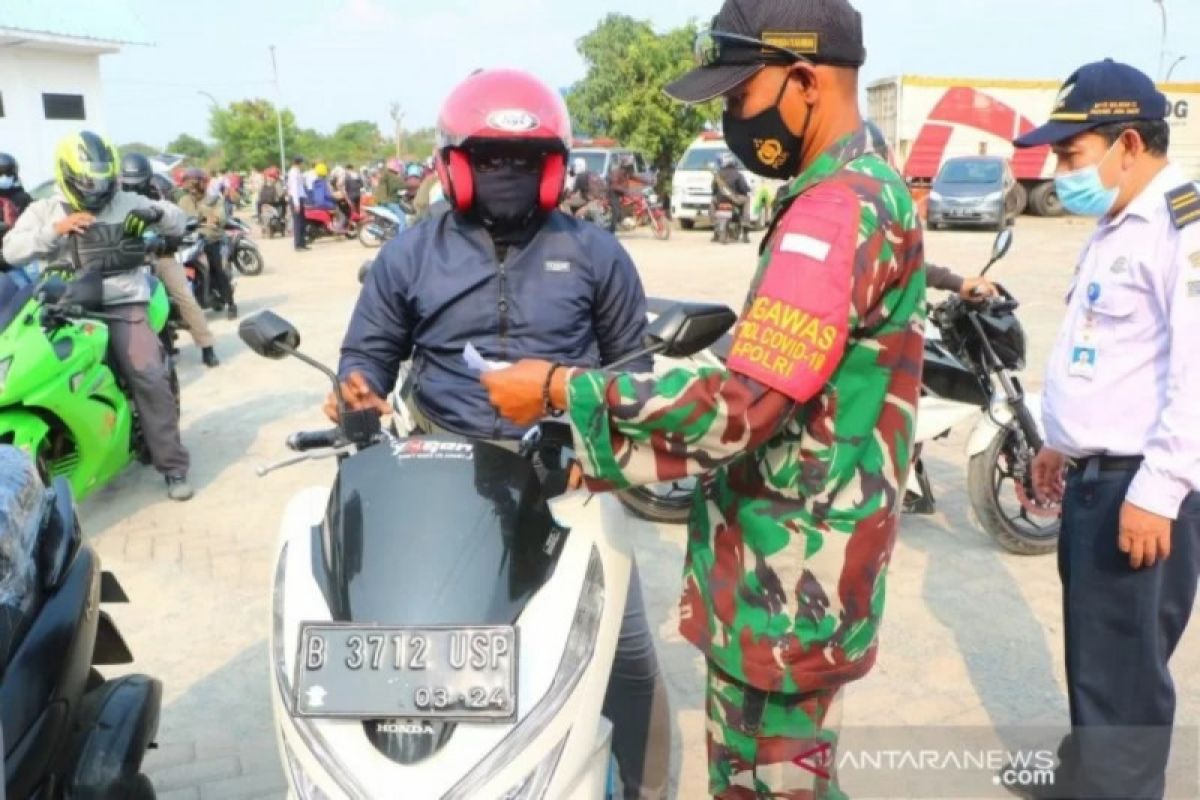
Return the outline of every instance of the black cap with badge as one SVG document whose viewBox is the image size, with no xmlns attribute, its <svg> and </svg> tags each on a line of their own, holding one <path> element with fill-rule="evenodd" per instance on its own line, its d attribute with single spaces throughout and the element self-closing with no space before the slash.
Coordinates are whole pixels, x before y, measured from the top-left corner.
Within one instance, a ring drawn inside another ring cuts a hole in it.
<svg viewBox="0 0 1200 800">
<path fill-rule="evenodd" d="M 1147 75 L 1133 67 L 1108 58 L 1082 67 L 1067 79 L 1060 91 L 1048 122 L 1014 141 L 1016 147 L 1023 148 L 1057 144 L 1085 132 L 1110 123 L 1165 120 L 1167 116 L 1169 102 Z"/>
<path fill-rule="evenodd" d="M 699 37 L 696 44 L 698 67 L 665 87 L 666 94 L 686 103 L 702 103 L 725 94 L 749 80 L 766 66 L 778 64 L 787 65 L 802 59 L 818 64 L 859 68 L 865 61 L 861 15 L 845 0 L 726 0 L 709 29 Z"/>
</svg>

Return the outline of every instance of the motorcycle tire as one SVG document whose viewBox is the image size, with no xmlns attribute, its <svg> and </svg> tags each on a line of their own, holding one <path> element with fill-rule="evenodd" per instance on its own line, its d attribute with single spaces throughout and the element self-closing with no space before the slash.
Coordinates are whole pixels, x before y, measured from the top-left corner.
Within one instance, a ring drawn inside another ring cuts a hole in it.
<svg viewBox="0 0 1200 800">
<path fill-rule="evenodd" d="M 233 263 L 237 270 L 244 275 L 251 276 L 259 275 L 264 271 L 265 262 L 260 252 L 253 245 L 244 244 L 239 246 L 234 254 Z"/>
<path fill-rule="evenodd" d="M 659 214 L 650 214 L 650 227 L 656 239 L 663 241 L 669 240 L 671 231 L 671 226 L 665 215 Z"/>
<path fill-rule="evenodd" d="M 692 492 L 683 492 L 672 484 L 654 484 L 656 485 L 634 487 L 617 493 L 619 501 L 636 516 L 642 519 L 658 523 L 682 525 L 688 522 L 693 502 Z M 666 487 L 674 487 L 676 491 L 671 491 Z"/>
<path fill-rule="evenodd" d="M 371 249 L 380 247 L 385 242 L 385 237 L 377 235 L 371 231 L 373 226 L 366 224 L 362 224 L 359 228 L 357 236 L 361 245 Z"/>
<path fill-rule="evenodd" d="M 156 792 L 149 778 L 143 774 L 138 774 L 134 780 L 134 784 L 128 796 L 129 800 L 156 800 L 157 797 Z"/>
<path fill-rule="evenodd" d="M 1039 526 L 1024 518 L 1025 525 L 1017 525 L 1001 505 L 999 491 L 1007 482 L 997 480 L 997 472 L 1002 469 L 1000 460 L 1005 454 L 1007 446 L 1011 446 L 1010 437 L 1018 437 L 1018 432 L 1011 428 L 1004 428 L 997 433 L 986 449 L 970 458 L 967 481 L 971 508 L 978 524 L 1004 549 L 1015 554 L 1032 556 L 1049 554 L 1057 550 L 1062 517 Z M 1015 495 L 1008 498 L 1010 502 L 1019 504 L 1019 500 Z"/>
</svg>

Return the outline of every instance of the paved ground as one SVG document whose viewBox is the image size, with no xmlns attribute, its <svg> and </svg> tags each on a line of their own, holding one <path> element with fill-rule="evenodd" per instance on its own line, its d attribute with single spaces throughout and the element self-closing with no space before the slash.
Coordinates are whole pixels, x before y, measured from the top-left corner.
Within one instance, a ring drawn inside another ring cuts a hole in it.
<svg viewBox="0 0 1200 800">
<path fill-rule="evenodd" d="M 166 502 L 161 481 L 148 469 L 136 468 L 82 506 L 86 531 L 133 601 L 114 613 L 137 658 L 137 669 L 160 677 L 166 686 L 158 750 L 147 765 L 163 799 L 279 797 L 284 785 L 272 739 L 265 644 L 268 623 L 270 554 L 282 508 L 294 491 L 329 480 L 329 464 L 304 465 L 258 480 L 252 468 L 285 454 L 281 443 L 289 432 L 322 424 L 317 408 L 328 388 L 318 374 L 295 361 L 267 362 L 251 354 L 236 338 L 235 323 L 214 321 L 223 366 L 207 372 L 190 344 L 183 353 L 184 437 L 192 452 L 198 496 L 185 506 Z M 1000 552 L 974 524 L 967 509 L 962 435 L 932 445 L 927 452 L 940 503 L 937 516 L 905 519 L 894 559 L 879 665 L 846 695 L 846 729 L 872 726 L 1060 724 L 1065 718 L 1057 577 L 1053 558 L 1020 558 Z M 286 242 L 264 242 L 267 274 L 238 283 L 242 313 L 275 308 L 298 325 L 307 352 L 332 364 L 357 288 L 355 270 L 368 253 L 356 243 L 320 242 L 311 253 L 293 254 Z M 683 551 L 683 530 L 646 524 L 638 557 L 673 703 L 679 797 L 696 798 L 705 793 L 700 661 L 675 632 L 675 603 Z M 1075 254 L 1088 229 L 1079 223 L 1021 218 L 1012 255 L 994 271 L 1024 302 L 1021 314 L 1030 336 L 1029 384 L 1037 387 Z M 750 246 L 710 246 L 705 233 L 678 233 L 665 244 L 637 234 L 626 239 L 650 293 L 739 303 L 754 265 Z M 991 234 L 934 233 L 927 238 L 929 259 L 970 271 L 985 262 Z M 1200 724 L 1200 640 L 1193 634 L 1176 653 L 1181 725 Z"/>
</svg>

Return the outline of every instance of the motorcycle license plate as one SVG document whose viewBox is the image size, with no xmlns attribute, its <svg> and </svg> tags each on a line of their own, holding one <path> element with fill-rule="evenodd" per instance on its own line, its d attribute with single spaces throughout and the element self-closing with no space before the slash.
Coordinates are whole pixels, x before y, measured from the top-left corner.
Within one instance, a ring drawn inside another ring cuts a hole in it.
<svg viewBox="0 0 1200 800">
<path fill-rule="evenodd" d="M 299 716 L 361 718 L 420 718 L 475 722 L 506 722 L 516 718 L 517 634 L 513 626 L 448 626 L 404 627 L 325 623 L 302 623 L 295 686 L 295 710 Z"/>
</svg>

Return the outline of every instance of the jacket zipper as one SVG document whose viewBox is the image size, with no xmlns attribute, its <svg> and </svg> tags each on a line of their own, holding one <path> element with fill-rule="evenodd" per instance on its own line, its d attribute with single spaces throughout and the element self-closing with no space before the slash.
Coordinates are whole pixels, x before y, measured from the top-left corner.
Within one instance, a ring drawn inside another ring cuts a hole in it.
<svg viewBox="0 0 1200 800">
<path fill-rule="evenodd" d="M 512 250 L 511 246 L 506 253 L 504 259 L 499 262 L 499 296 L 497 309 L 499 314 L 498 332 L 501 360 L 509 361 L 507 340 L 508 330 L 507 264 L 508 260 L 511 255 Z M 502 420 L 496 412 L 494 424 L 494 439 L 500 439 L 502 431 Z"/>
</svg>

